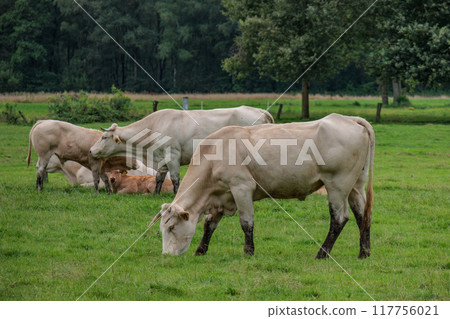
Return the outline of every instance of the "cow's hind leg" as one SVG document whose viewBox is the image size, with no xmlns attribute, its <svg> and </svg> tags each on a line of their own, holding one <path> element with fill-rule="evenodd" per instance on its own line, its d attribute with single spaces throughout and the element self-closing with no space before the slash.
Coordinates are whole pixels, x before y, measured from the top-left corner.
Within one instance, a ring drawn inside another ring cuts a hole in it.
<svg viewBox="0 0 450 319">
<path fill-rule="evenodd" d="M 365 200 L 366 202 L 364 191 L 364 184 L 363 182 L 362 187 L 354 188 L 351 192 L 349 196 L 349 204 L 355 217 L 358 226 L 360 231 L 360 250 L 358 258 L 366 258 L 370 256 L 370 225 L 367 226 L 362 234 L 362 227 L 364 212 Z"/>
<path fill-rule="evenodd" d="M 222 219 L 223 215 L 222 213 L 218 213 L 216 214 L 212 214 L 208 215 L 205 219 L 204 226 L 204 233 L 201 241 L 195 253 L 196 256 L 203 255 L 205 255 L 208 249 L 210 240 L 212 236 L 212 235 L 221 219 Z"/>
<path fill-rule="evenodd" d="M 50 154 L 45 156 L 39 157 L 36 168 L 37 169 L 36 188 L 38 190 L 43 190 L 43 185 L 47 168 L 49 161 L 50 158 L 52 154 Z"/>
<path fill-rule="evenodd" d="M 322 246 L 317 254 L 315 258 L 318 259 L 324 258 L 328 258 L 334 244 L 345 225 L 349 218 L 349 214 L 347 204 L 347 199 L 348 195 L 343 195 L 342 191 L 336 190 L 327 188 L 329 201 L 330 223 L 330 228 L 327 236 Z"/>
<path fill-rule="evenodd" d="M 254 253 L 253 229 L 254 227 L 254 217 L 253 194 L 253 188 L 243 185 L 239 186 L 233 187 L 231 189 L 237 208 L 239 212 L 240 224 L 245 236 L 244 252 L 249 255 L 253 255 Z"/>
</svg>

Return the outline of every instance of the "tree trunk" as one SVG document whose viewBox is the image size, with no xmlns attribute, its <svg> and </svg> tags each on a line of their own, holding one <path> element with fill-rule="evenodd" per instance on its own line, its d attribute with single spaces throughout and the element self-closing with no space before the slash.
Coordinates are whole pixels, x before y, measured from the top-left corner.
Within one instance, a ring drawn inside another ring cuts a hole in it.
<svg viewBox="0 0 450 319">
<path fill-rule="evenodd" d="M 309 93 L 310 85 L 309 80 L 305 79 L 302 79 L 302 118 L 305 119 L 309 119 Z"/>
<path fill-rule="evenodd" d="M 393 102 L 394 104 L 397 103 L 397 99 L 401 94 L 402 96 L 401 81 L 399 80 L 394 79 L 393 81 L 392 79 L 393 95 Z"/>
<path fill-rule="evenodd" d="M 177 89 L 176 88 L 176 64 L 173 68 L 173 90 Z"/>
<path fill-rule="evenodd" d="M 394 80 L 396 79 L 392 80 L 392 95 L 394 99 L 393 102 L 394 104 L 397 103 L 397 99 L 399 96 L 400 95 L 399 92 L 398 87 L 399 89 L 399 84 L 398 80 Z"/>
<path fill-rule="evenodd" d="M 388 94 L 389 92 L 389 88 L 388 84 L 389 82 L 387 80 L 383 79 L 384 80 L 380 80 L 379 84 L 381 93 L 382 101 L 383 105 L 388 105 L 389 103 L 389 98 Z"/>
</svg>

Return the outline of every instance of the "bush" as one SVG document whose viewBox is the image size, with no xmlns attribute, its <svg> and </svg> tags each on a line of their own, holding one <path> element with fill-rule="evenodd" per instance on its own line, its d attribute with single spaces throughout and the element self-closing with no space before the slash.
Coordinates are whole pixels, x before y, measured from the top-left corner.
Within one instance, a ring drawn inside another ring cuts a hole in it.
<svg viewBox="0 0 450 319">
<path fill-rule="evenodd" d="M 27 124 L 29 123 L 23 114 L 21 114 L 21 110 L 17 111 L 17 105 L 13 103 L 6 103 L 5 105 L 5 109 L 6 110 L 1 113 L 1 121 L 10 124 Z"/>
<path fill-rule="evenodd" d="M 406 95 L 401 95 L 397 97 L 396 105 L 404 107 L 408 107 L 411 106 L 411 102 L 410 101 Z"/>
<path fill-rule="evenodd" d="M 112 93 L 114 94 L 111 98 L 107 97 L 101 98 L 90 98 L 86 92 L 82 92 L 78 94 L 71 95 L 66 93 L 53 97 L 49 99 L 49 107 L 52 117 L 69 122 L 74 123 L 110 122 L 133 120 L 141 117 L 133 107 L 131 99 L 127 96 L 119 89 L 112 85 Z"/>
</svg>

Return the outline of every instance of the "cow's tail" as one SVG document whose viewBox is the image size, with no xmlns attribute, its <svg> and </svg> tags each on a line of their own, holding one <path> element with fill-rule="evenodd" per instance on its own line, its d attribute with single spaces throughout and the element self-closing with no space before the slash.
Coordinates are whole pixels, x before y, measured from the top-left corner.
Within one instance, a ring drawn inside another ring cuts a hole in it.
<svg viewBox="0 0 450 319">
<path fill-rule="evenodd" d="M 264 116 L 266 119 L 266 121 L 264 122 L 269 123 L 274 123 L 274 120 L 271 114 L 266 110 L 261 110 L 264 115 Z"/>
<path fill-rule="evenodd" d="M 369 135 L 369 164 L 368 181 L 366 191 L 366 204 L 365 202 L 363 221 L 361 229 L 361 235 L 363 235 L 366 229 L 370 226 L 372 213 L 373 203 L 373 169 L 375 146 L 375 136 L 374 131 L 372 127 L 369 122 L 362 118 L 356 117 L 352 117 L 353 120 L 360 125 L 366 128 Z"/>
<path fill-rule="evenodd" d="M 32 134 L 37 125 L 38 125 L 43 122 L 40 120 L 38 121 L 37 121 L 30 131 L 29 136 L 29 147 L 27 159 L 27 168 L 29 167 L 31 159 L 31 152 L 32 144 L 31 137 L 32 139 Z"/>
</svg>

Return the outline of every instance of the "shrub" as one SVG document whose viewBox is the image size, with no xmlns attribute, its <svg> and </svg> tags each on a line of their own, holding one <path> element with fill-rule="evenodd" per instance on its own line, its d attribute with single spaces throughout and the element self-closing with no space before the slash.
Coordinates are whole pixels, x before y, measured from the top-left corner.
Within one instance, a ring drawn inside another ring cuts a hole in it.
<svg viewBox="0 0 450 319">
<path fill-rule="evenodd" d="M 140 116 L 133 107 L 131 99 L 127 96 L 119 89 L 112 85 L 112 92 L 114 95 L 110 98 L 106 97 L 102 98 L 90 98 L 86 92 L 82 92 L 79 94 L 71 95 L 66 93 L 53 97 L 49 99 L 49 109 L 53 117 L 57 119 L 75 123 L 110 122 L 131 120 L 139 118 Z"/>
<path fill-rule="evenodd" d="M 18 112 L 17 108 L 17 104 L 11 103 L 6 103 L 5 105 L 5 109 L 1 114 L 1 121 L 10 124 L 28 124 L 29 122 L 21 112 L 20 109 Z"/>
<path fill-rule="evenodd" d="M 407 106 L 411 106 L 411 102 L 410 101 L 406 95 L 401 95 L 397 97 L 396 105 L 405 107 Z"/>
</svg>

